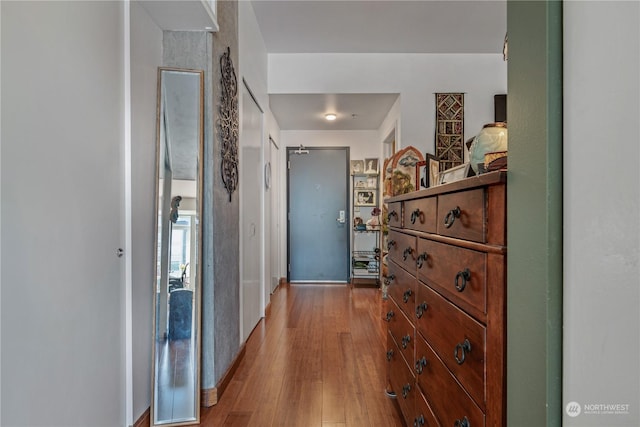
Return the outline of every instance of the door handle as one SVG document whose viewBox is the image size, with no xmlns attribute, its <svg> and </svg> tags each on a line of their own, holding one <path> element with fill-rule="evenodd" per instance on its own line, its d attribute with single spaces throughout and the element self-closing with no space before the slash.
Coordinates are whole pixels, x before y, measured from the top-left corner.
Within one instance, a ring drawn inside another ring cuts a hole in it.
<svg viewBox="0 0 640 427">
<path fill-rule="evenodd" d="M 346 215 L 345 210 L 340 210 L 339 213 L 339 215 L 336 221 L 342 224 L 344 224 L 346 221 Z"/>
</svg>

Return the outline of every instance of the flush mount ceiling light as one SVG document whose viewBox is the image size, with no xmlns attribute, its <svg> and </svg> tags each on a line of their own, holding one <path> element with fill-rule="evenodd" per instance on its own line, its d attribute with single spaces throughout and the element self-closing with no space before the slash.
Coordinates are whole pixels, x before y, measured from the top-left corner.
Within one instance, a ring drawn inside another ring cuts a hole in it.
<svg viewBox="0 0 640 427">
<path fill-rule="evenodd" d="M 330 113 L 325 115 L 325 119 L 329 121 L 333 121 L 336 120 L 337 116 L 336 114 Z"/>
</svg>

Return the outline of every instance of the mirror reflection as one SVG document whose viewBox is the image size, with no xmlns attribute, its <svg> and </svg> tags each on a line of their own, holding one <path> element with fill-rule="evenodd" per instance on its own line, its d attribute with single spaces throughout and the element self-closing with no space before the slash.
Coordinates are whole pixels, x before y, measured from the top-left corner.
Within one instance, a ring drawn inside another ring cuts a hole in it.
<svg viewBox="0 0 640 427">
<path fill-rule="evenodd" d="M 157 162 L 157 238 L 153 370 L 152 425 L 192 424 L 199 422 L 200 286 L 200 226 L 202 170 L 201 164 L 203 133 L 203 71 L 160 68 L 158 73 Z"/>
</svg>

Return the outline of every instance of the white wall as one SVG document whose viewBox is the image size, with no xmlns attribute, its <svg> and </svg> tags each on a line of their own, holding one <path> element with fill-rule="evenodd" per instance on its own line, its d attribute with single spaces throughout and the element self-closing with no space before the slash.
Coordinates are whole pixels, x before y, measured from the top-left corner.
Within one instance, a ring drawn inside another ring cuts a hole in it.
<svg viewBox="0 0 640 427">
<path fill-rule="evenodd" d="M 640 32 L 640 2 L 564 2 L 564 287 L 563 404 L 565 426 L 640 426 L 640 368 L 638 360 L 640 329 L 640 291 L 639 287 L 640 267 L 640 178 L 638 165 L 640 160 Z M 587 414 L 589 404 L 615 404 L 628 405 L 629 414 L 609 415 Z M 581 404 L 582 413 L 575 417 L 568 417 L 565 406 L 572 401 Z"/>
<path fill-rule="evenodd" d="M 2 2 L 2 238 L 2 362 L 1 381 L 3 405 L 1 425 L 55 426 L 120 425 L 125 424 L 124 289 L 124 259 L 116 257 L 116 249 L 124 247 L 123 216 L 124 63 L 123 59 L 124 5 L 119 2 Z"/>
<path fill-rule="evenodd" d="M 298 93 L 400 93 L 401 140 L 397 141 L 398 148 L 412 145 L 424 152 L 433 153 L 435 122 L 435 92 L 465 92 L 465 140 L 478 133 L 484 124 L 493 122 L 493 95 L 507 92 L 507 66 L 501 55 L 419 54 L 269 54 L 268 90 L 271 94 Z"/>
<path fill-rule="evenodd" d="M 133 382 L 133 420 L 137 420 L 150 407 L 151 397 L 151 358 L 153 306 L 155 269 L 154 265 L 155 231 L 156 218 L 154 214 L 155 194 L 157 68 L 162 63 L 162 31 L 137 2 L 131 2 L 131 32 L 132 148 L 132 268 L 133 364 L 132 368 Z"/>
</svg>

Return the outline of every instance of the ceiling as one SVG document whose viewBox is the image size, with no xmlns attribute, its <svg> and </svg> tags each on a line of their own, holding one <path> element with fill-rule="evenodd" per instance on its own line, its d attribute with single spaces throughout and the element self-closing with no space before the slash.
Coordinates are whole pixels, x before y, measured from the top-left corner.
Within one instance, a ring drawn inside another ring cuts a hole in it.
<svg viewBox="0 0 640 427">
<path fill-rule="evenodd" d="M 463 54 L 484 53 L 501 53 L 506 29 L 506 1 L 472 0 L 468 1 L 458 0 L 437 1 L 423 0 L 406 1 L 360 0 L 356 1 L 326 0 L 322 1 L 304 0 L 253 0 L 252 4 L 268 53 L 459 53 Z M 282 130 L 304 129 L 311 130 L 346 130 L 377 129 L 395 101 L 397 94 L 270 94 L 270 108 Z M 322 118 L 328 107 L 334 105 L 340 120 L 328 122 Z M 453 28 L 466 29 L 452 33 Z"/>
</svg>

